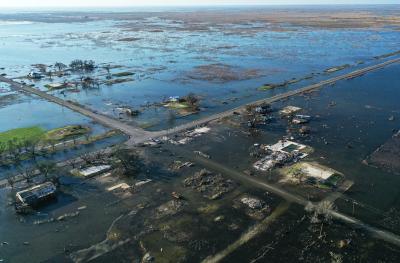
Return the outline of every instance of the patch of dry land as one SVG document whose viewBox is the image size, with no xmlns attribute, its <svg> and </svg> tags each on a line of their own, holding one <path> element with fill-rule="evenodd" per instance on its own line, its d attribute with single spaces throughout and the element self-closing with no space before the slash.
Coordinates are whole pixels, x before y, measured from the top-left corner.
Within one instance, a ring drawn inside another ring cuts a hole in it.
<svg viewBox="0 0 400 263">
<path fill-rule="evenodd" d="M 261 77 L 262 75 L 260 70 L 254 69 L 244 69 L 232 66 L 225 64 L 218 63 L 216 64 L 201 65 L 196 67 L 191 71 L 186 74 L 186 77 L 190 79 L 222 83 L 233 81 L 244 80 Z"/>
<path fill-rule="evenodd" d="M 157 12 L 153 11 L 143 12 L 103 12 L 99 13 L 93 12 L 67 12 L 47 13 L 23 14 L 23 21 L 55 22 L 82 22 L 106 20 L 124 21 L 123 27 L 130 31 L 139 31 L 144 30 L 143 25 L 147 26 L 145 30 L 151 33 L 157 33 L 174 29 L 178 31 L 208 31 L 218 29 L 227 33 L 250 34 L 265 31 L 282 31 L 295 30 L 291 26 L 322 28 L 380 28 L 388 26 L 400 28 L 400 9 L 396 6 L 385 6 L 378 8 L 371 6 L 359 6 L 355 8 L 337 7 L 319 7 L 307 8 L 297 7 L 283 8 L 279 7 L 241 8 L 232 8 L 228 11 L 220 9 L 208 10 L 203 9 Z M 0 19 L 21 19 L 20 14 L 2 14 Z M 147 23 L 149 18 L 170 21 L 167 23 L 153 24 Z M 119 41 L 136 41 L 137 39 L 123 38 Z M 226 25 L 237 25 L 233 28 L 227 28 Z"/>
<path fill-rule="evenodd" d="M 179 22 L 175 29 L 183 31 L 207 31 L 217 28 L 228 33 L 250 34 L 268 30 L 273 31 L 287 31 L 290 26 L 336 29 L 341 28 L 381 28 L 387 26 L 400 27 L 400 12 L 398 8 L 377 9 L 369 8 L 346 9 L 337 7 L 333 8 L 319 8 L 307 9 L 297 8 L 283 9 L 271 8 L 247 9 L 236 9 L 229 12 L 218 10 L 198 10 L 195 12 L 173 12 L 153 13 L 153 15 L 161 19 Z M 133 14 L 129 15 L 128 14 L 123 17 L 128 21 L 137 19 L 138 15 Z M 128 23 L 127 27 L 136 28 L 135 23 Z M 225 28 L 227 24 L 232 25 L 238 25 L 234 28 Z M 159 31 L 164 26 L 159 26 Z"/>
</svg>

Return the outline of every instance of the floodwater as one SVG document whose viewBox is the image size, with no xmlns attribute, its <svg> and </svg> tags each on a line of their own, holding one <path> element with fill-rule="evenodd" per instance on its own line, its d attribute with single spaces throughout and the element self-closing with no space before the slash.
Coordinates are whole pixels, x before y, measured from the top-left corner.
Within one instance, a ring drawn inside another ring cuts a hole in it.
<svg viewBox="0 0 400 263">
<path fill-rule="evenodd" d="M 152 13 L 133 20 L 115 19 L 69 23 L 50 23 L 40 22 L 1 24 L 0 29 L 0 40 L 3 72 L 13 76 L 24 76 L 32 70 L 32 65 L 41 63 L 49 65 L 59 61 L 67 64 L 74 59 L 93 60 L 102 65 L 109 64 L 123 67 L 110 70 L 114 73 L 130 71 L 135 74 L 132 81 L 109 86 L 103 85 L 96 89 L 87 89 L 80 92 L 66 92 L 56 91 L 52 93 L 67 99 L 75 100 L 100 112 L 118 117 L 119 112 L 114 109 L 123 106 L 132 107 L 144 111 L 140 116 L 130 120 L 150 129 L 161 129 L 239 105 L 244 102 L 271 95 L 273 92 L 261 92 L 256 89 L 265 83 L 278 83 L 295 78 L 301 78 L 312 73 L 321 73 L 327 68 L 348 64 L 356 68 L 359 62 L 374 63 L 373 57 L 396 51 L 399 45 L 399 31 L 389 27 L 382 30 L 341 28 L 331 29 L 302 27 L 293 25 L 284 25 L 278 30 L 267 23 L 252 22 L 245 24 L 204 25 L 200 23 L 190 27 L 179 21 L 160 18 Z M 162 107 L 147 107 L 171 96 L 183 96 L 191 92 L 201 97 L 201 113 L 181 119 L 178 114 L 175 121 L 169 120 L 169 111 Z M 219 77 L 208 79 L 210 72 L 193 75 L 198 66 L 219 65 L 224 65 L 236 75 L 244 74 L 241 79 Z M 56 79 L 53 82 L 79 78 L 79 75 Z M 49 80 L 33 83 L 42 88 Z M 89 75 L 95 77 L 104 74 L 104 70 Z M 250 72 L 256 72 L 248 76 L 243 72 Z M 312 82 L 320 79 L 317 74 Z M 303 80 L 302 85 L 308 82 Z"/>
<path fill-rule="evenodd" d="M 220 26 L 214 28 L 182 30 L 180 22 L 161 19 L 153 14 L 147 17 L 129 21 L 108 19 L 88 22 L 56 23 L 20 21 L 0 24 L 0 72 L 15 77 L 23 76 L 32 70 L 32 64 L 62 62 L 67 64 L 74 59 L 93 59 L 99 64 L 122 65 L 111 72 L 133 71 L 135 81 L 72 92 L 51 91 L 64 99 L 75 100 L 95 110 L 116 117 L 115 107 L 126 106 L 143 109 L 143 114 L 129 121 L 153 125 L 150 129 L 162 129 L 173 124 L 164 120 L 167 112 L 164 108 L 140 106 L 162 101 L 166 97 L 194 92 L 202 97 L 200 114 L 176 120 L 174 125 L 239 105 L 261 97 L 266 97 L 381 61 L 372 57 L 396 51 L 400 43 L 400 31 L 391 29 L 327 29 L 283 25 L 284 30 L 258 30 L 259 24 L 227 25 L 223 31 Z M 313 224 L 303 207 L 293 204 L 285 211 L 286 202 L 282 198 L 242 183 L 218 200 L 206 200 L 201 194 L 183 186 L 183 179 L 204 167 L 199 165 L 176 172 L 168 171 L 166 166 L 176 159 L 188 161 L 184 151 L 170 152 L 162 147 L 147 149 L 151 163 L 146 165 L 144 179 L 150 178 L 154 181 L 136 190 L 133 194 L 119 195 L 105 189 L 113 185 L 100 182 L 98 178 L 85 181 L 70 178 L 65 170 L 65 183 L 57 202 L 30 216 L 16 216 L 8 189 L 0 190 L 0 262 L 68 262 L 77 255 L 86 260 L 92 257 L 95 262 L 108 262 L 120 257 L 136 263 L 147 250 L 156 258 L 156 262 L 198 262 L 219 252 L 226 252 L 230 245 L 263 221 L 249 216 L 237 203 L 241 197 L 249 195 L 263 200 L 270 206 L 271 212 L 282 209 L 283 215 L 257 235 L 226 255 L 221 262 L 342 262 L 393 262 L 399 262 L 400 248 L 371 237 L 369 233 L 335 222 Z M 287 104 L 302 107 L 303 113 L 312 116 L 310 136 L 302 137 L 293 131 L 294 140 L 315 148 L 309 159 L 337 170 L 354 183 L 351 189 L 335 202 L 337 209 L 364 222 L 399 235 L 400 201 L 398 186 L 400 182 L 399 177 L 387 171 L 365 165 L 361 162 L 378 147 L 387 141 L 400 126 L 400 73 L 400 66 L 393 65 L 352 80 L 344 80 L 306 96 L 298 96 L 272 105 L 276 112 Z M 255 143 L 272 144 L 287 134 L 287 121 L 278 118 L 274 123 L 259 127 L 260 132 L 249 136 L 243 123 L 238 127 L 229 123 L 213 124 L 211 133 L 198 138 L 183 147 L 186 151 L 199 150 L 210 155 L 212 160 L 237 171 L 247 171 L 254 161 L 249 155 L 249 148 Z M 34 97 L 17 94 L 2 83 L 0 87 L 0 131 L 36 125 L 49 129 L 72 124 L 90 125 L 95 133 L 105 132 L 105 128 L 69 110 Z M 257 74 L 245 79 L 191 78 L 198 65 L 227 64 L 235 73 L 255 69 Z M 173 190 L 185 196 L 183 209 L 175 214 L 159 217 L 157 208 L 170 201 Z M 284 88 L 261 92 L 256 89 L 264 83 L 275 83 L 306 76 L 315 72 L 314 77 Z M 61 154 L 61 159 L 121 141 L 115 138 L 87 148 Z M 306 198 L 315 190 L 289 185 L 281 186 Z M 323 74 L 324 69 L 350 63 L 350 68 L 331 74 Z M 49 219 L 80 211 L 78 216 L 45 223 Z M 276 173 L 255 175 L 264 180 L 275 182 Z M 51 80 L 47 79 L 33 83 L 41 89 Z M 101 69 L 90 74 L 95 77 L 105 73 Z M 337 243 L 344 240 L 348 246 L 339 249 Z M 131 41 L 117 41 L 124 38 L 136 38 Z M 55 76 L 55 82 L 64 80 Z M 75 75 L 65 78 L 80 78 Z"/>
</svg>

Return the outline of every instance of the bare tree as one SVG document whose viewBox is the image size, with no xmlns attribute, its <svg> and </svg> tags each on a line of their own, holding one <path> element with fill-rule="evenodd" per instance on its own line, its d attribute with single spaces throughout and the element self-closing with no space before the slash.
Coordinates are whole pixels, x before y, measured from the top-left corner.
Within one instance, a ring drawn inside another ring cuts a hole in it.
<svg viewBox="0 0 400 263">
<path fill-rule="evenodd" d="M 107 74 L 106 78 L 109 79 L 113 78 L 112 77 L 111 73 L 110 75 L 111 66 L 108 64 L 104 66 L 105 71 L 106 69 Z"/>
<path fill-rule="evenodd" d="M 7 175 L 6 178 L 8 183 L 12 189 L 13 189 L 16 182 L 16 179 L 13 174 L 12 175 L 11 173 Z"/>
<path fill-rule="evenodd" d="M 60 72 L 66 68 L 67 66 L 64 64 L 60 62 L 56 62 L 55 65 L 55 66 L 58 70 Z"/>
<path fill-rule="evenodd" d="M 22 174 L 24 178 L 28 184 L 32 183 L 32 179 L 33 179 L 36 173 L 36 170 L 33 168 L 27 167 L 29 168 L 25 168 L 23 173 Z"/>
<path fill-rule="evenodd" d="M 131 176 L 136 176 L 140 171 L 142 167 L 142 160 L 141 160 L 139 155 L 136 151 L 128 149 L 122 148 L 118 148 L 113 152 L 113 156 L 115 159 L 114 165 L 121 170 L 124 175 Z"/>
<path fill-rule="evenodd" d="M 36 165 L 36 166 L 39 171 L 40 171 L 41 175 L 43 175 L 47 182 L 48 179 L 49 180 L 56 171 L 57 166 L 56 165 L 54 162 L 41 162 Z"/>
</svg>

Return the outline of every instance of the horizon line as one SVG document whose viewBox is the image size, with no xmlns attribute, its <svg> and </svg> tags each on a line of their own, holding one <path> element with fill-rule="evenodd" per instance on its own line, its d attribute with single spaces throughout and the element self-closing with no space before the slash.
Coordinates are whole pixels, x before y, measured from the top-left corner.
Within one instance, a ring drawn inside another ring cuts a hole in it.
<svg viewBox="0 0 400 263">
<path fill-rule="evenodd" d="M 206 4 L 187 4 L 171 5 L 149 4 L 117 5 L 57 5 L 39 6 L 35 5 L 19 6 L 1 6 L 0 4 L 0 9 L 10 9 L 17 8 L 21 9 L 26 8 L 123 8 L 146 7 L 201 7 L 236 6 L 369 6 L 396 5 L 400 5 L 400 3 L 337 3 L 339 4 L 331 3 L 323 3 L 319 4 L 311 3 L 298 4 L 284 3 L 259 3 L 255 4 L 243 3 L 228 3 L 212 4 L 208 3 Z"/>
</svg>

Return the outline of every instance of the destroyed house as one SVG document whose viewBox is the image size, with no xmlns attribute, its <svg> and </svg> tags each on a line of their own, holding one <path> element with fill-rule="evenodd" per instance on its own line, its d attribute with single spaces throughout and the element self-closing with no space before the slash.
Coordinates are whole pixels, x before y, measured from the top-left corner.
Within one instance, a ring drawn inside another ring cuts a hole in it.
<svg viewBox="0 0 400 263">
<path fill-rule="evenodd" d="M 43 76 L 39 73 L 35 72 L 30 72 L 28 75 L 29 78 L 36 79 L 41 79 L 42 77 Z"/>
<path fill-rule="evenodd" d="M 53 183 L 49 182 L 45 182 L 47 183 L 40 184 L 24 190 L 20 191 L 16 193 L 16 202 L 20 204 L 31 206 L 35 206 L 39 204 L 41 202 L 48 199 L 55 197 L 56 190 L 57 190 L 56 186 Z"/>
</svg>

